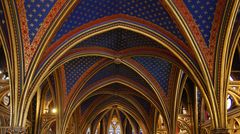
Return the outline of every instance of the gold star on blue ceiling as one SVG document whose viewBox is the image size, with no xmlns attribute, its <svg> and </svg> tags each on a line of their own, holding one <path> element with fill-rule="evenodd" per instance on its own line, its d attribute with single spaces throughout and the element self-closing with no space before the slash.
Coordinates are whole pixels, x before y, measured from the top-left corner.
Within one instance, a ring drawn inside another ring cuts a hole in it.
<svg viewBox="0 0 240 134">
<path fill-rule="evenodd" d="M 168 93 L 168 84 L 169 76 L 171 71 L 172 65 L 168 62 L 165 60 L 159 58 L 153 57 L 149 57 L 137 56 L 133 58 L 135 60 L 145 67 L 152 75 L 158 82 L 163 89 L 166 94 Z"/>
<path fill-rule="evenodd" d="M 105 67 L 101 70 L 96 73 L 86 84 L 84 87 L 85 88 L 91 84 L 99 80 L 115 75 L 120 75 L 130 79 L 140 84 L 148 89 L 152 89 L 151 88 L 143 78 L 133 70 L 126 66 L 122 64 L 111 64 Z"/>
<path fill-rule="evenodd" d="M 68 62 L 64 65 L 65 71 L 66 83 L 67 91 L 68 94 L 73 86 L 85 71 L 100 59 L 100 57 L 91 56 L 89 57 L 82 57 L 74 59 Z"/>
<path fill-rule="evenodd" d="M 160 44 L 147 37 L 142 35 L 128 30 L 122 29 L 114 29 L 116 30 L 111 30 L 111 31 L 100 34 L 85 40 L 77 45 L 75 48 L 88 47 L 93 47 L 95 46 L 104 47 L 118 51 L 129 48 L 136 47 L 145 47 L 164 48 Z"/>
<path fill-rule="evenodd" d="M 38 30 L 42 24 L 42 23 L 49 12 L 53 6 L 55 4 L 56 0 L 25 0 L 25 4 L 27 20 L 29 31 L 29 35 L 31 43 L 33 39 L 38 31 Z"/>
<path fill-rule="evenodd" d="M 56 41 L 58 39 L 63 35 L 75 28 L 80 26 L 91 21 L 107 16 L 110 16 L 116 14 L 124 14 L 144 19 L 148 21 L 158 25 L 164 28 L 184 41 L 183 37 L 174 23 L 171 19 L 169 15 L 161 5 L 159 0 L 81 0 L 74 10 L 68 17 L 56 35 L 52 42 Z"/>
<path fill-rule="evenodd" d="M 212 24 L 214 17 L 214 13 L 216 6 L 217 0 L 184 0 L 185 3 L 192 15 L 198 25 L 199 28 L 205 40 L 206 44 L 209 44 L 210 35 Z"/>
</svg>

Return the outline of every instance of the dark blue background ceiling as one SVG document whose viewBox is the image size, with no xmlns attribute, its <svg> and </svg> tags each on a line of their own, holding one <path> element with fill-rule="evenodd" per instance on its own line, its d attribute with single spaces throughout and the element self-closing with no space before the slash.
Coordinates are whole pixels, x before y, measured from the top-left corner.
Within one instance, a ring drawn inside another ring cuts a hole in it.
<svg viewBox="0 0 240 134">
<path fill-rule="evenodd" d="M 91 97 L 89 98 L 82 103 L 81 104 L 81 111 L 83 114 L 88 107 L 89 109 L 89 107 L 96 98 L 97 97 Z"/>
<path fill-rule="evenodd" d="M 140 106 L 144 106 L 143 107 L 149 115 L 150 113 L 151 107 L 151 103 L 150 103 L 141 97 L 137 96 L 134 96 L 134 97 L 136 100 L 138 102 L 142 105 Z"/>
<path fill-rule="evenodd" d="M 68 62 L 64 65 L 65 71 L 66 84 L 67 90 L 67 92 L 68 94 L 73 86 L 85 71 L 100 59 L 100 57 L 92 56 L 88 56 L 90 57 L 83 57 L 77 58 Z"/>
<path fill-rule="evenodd" d="M 163 48 L 160 44 L 145 36 L 128 30 L 122 29 L 114 29 L 116 30 L 111 30 L 111 31 L 100 34 L 85 40 L 76 46 L 75 48 L 85 47 L 89 47 L 94 46 L 104 47 L 118 51 L 121 50 L 134 47 L 143 47 L 145 46 L 159 48 Z"/>
<path fill-rule="evenodd" d="M 144 79 L 133 70 L 126 66 L 122 64 L 113 64 L 115 63 L 111 64 L 103 68 L 103 69 L 99 71 L 88 81 L 84 87 L 84 88 L 93 83 L 99 80 L 106 78 L 110 76 L 116 75 L 120 75 L 131 79 L 136 82 L 137 82 L 142 85 L 149 89 L 151 89 L 151 88 Z"/>
<path fill-rule="evenodd" d="M 175 35 L 179 38 L 183 40 L 183 38 L 181 34 L 176 26 L 168 14 L 160 3 L 160 0 L 130 0 L 132 1 L 126 0 L 81 0 L 74 10 L 68 17 L 53 40 L 53 42 L 60 38 L 60 37 L 73 29 L 91 21 L 101 18 L 105 16 L 110 16 L 116 14 L 126 14 L 126 15 L 138 17 L 158 25 L 164 28 Z"/>
<path fill-rule="evenodd" d="M 53 6 L 55 4 L 56 0 L 25 0 L 24 4 L 25 4 L 26 13 L 28 26 L 29 30 L 29 35 L 31 43 L 32 41 L 41 25 L 42 25 L 43 21 Z"/>
<path fill-rule="evenodd" d="M 202 33 L 206 43 L 209 44 L 210 35 L 212 24 L 214 17 L 214 12 L 216 7 L 217 1 L 218 0 L 184 0 L 185 3 L 192 15 L 198 25 L 201 32 Z"/>
<path fill-rule="evenodd" d="M 132 58 L 141 64 L 145 67 L 147 71 L 149 71 L 152 75 L 158 82 L 161 86 L 167 95 L 168 91 L 168 83 L 170 72 L 171 72 L 172 64 L 168 62 L 165 60 L 158 58 L 154 57 L 139 56 Z"/>
<path fill-rule="evenodd" d="M 129 90 L 129 87 L 126 86 L 122 84 L 118 83 L 115 83 L 105 86 L 105 88 L 103 88 L 103 90 L 106 89 L 109 91 L 113 91 L 122 90 L 122 91 Z"/>
</svg>

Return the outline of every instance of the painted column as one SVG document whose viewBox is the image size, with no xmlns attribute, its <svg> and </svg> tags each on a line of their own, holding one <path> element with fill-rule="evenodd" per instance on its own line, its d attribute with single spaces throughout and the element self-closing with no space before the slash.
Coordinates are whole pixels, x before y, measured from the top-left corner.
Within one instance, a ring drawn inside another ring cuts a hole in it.
<svg viewBox="0 0 240 134">
<path fill-rule="evenodd" d="M 199 115 L 198 110 L 198 89 L 195 85 L 194 92 L 194 100 L 193 105 L 194 103 L 193 110 L 193 115 L 194 125 L 193 123 L 194 127 L 194 132 L 197 134 L 198 134 L 198 113 Z"/>
</svg>

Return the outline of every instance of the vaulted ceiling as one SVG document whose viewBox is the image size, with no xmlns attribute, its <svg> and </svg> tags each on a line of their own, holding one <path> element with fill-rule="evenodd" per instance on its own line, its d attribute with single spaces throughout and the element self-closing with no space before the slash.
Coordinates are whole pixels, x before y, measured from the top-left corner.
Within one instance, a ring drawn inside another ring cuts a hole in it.
<svg viewBox="0 0 240 134">
<path fill-rule="evenodd" d="M 222 60 L 217 58 L 224 50 L 224 41 L 226 26 L 224 22 L 230 20 L 227 15 L 231 11 L 227 9 L 232 7 L 234 2 L 222 0 L 185 0 L 181 1 L 175 0 L 172 1 L 158 0 L 40 0 L 24 0 L 20 1 L 1 1 L 0 6 L 1 41 L 7 58 L 8 67 L 12 77 L 18 75 L 11 80 L 12 86 L 15 86 L 14 82 L 19 84 L 19 88 L 13 89 L 20 94 L 15 99 L 20 99 L 23 94 L 21 103 L 25 106 L 29 105 L 34 95 L 39 87 L 42 91 L 47 86 L 55 100 L 60 94 L 62 102 L 61 107 L 66 114 L 65 118 L 69 118 L 77 108 L 81 107 L 82 113 L 91 105 L 106 98 L 104 103 L 109 103 L 113 100 L 117 100 L 132 107 L 139 112 L 137 107 L 141 106 L 148 110 L 151 105 L 163 115 L 168 125 L 171 124 L 169 120 L 173 105 L 170 98 L 176 101 L 177 86 L 182 75 L 182 71 L 187 74 L 204 93 L 205 97 L 208 98 L 215 96 L 214 89 L 220 83 L 221 75 L 221 69 L 214 69 L 214 67 L 222 67 Z M 239 26 L 239 12 L 236 17 L 238 21 L 232 24 L 237 30 Z M 233 30 L 231 38 L 229 40 L 233 42 L 238 31 Z M 65 127 L 69 119 L 64 119 Z M 214 103 L 215 99 L 211 100 L 209 98 L 209 102 Z M 137 106 L 131 103 L 135 101 Z M 120 110 L 122 113 L 127 111 Z"/>
</svg>

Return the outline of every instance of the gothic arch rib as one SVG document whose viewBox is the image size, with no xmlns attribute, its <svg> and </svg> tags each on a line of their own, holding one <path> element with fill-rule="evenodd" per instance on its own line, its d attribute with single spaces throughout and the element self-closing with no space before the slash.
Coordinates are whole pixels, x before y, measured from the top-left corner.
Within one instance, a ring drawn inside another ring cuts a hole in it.
<svg viewBox="0 0 240 134">
<path fill-rule="evenodd" d="M 71 104 L 69 104 L 66 108 L 64 120 L 64 124 L 68 124 L 67 123 L 69 119 L 68 117 L 72 115 L 72 113 L 76 108 L 85 98 L 99 89 L 105 86 L 109 85 L 113 83 L 119 83 L 124 85 L 130 87 L 145 96 L 150 102 L 154 104 L 157 109 L 162 112 L 169 127 L 168 120 L 168 112 L 165 110 L 163 110 L 165 106 L 166 107 L 164 104 L 158 104 L 158 102 L 156 102 L 156 97 L 154 97 L 142 86 L 134 82 L 129 79 L 123 77 L 117 76 L 113 76 L 115 77 L 110 77 L 96 82 L 92 84 L 84 89 L 83 88 L 80 94 L 79 92 L 79 95 L 71 101 L 70 100 Z M 64 127 L 63 129 L 65 129 Z"/>
<path fill-rule="evenodd" d="M 101 106 L 101 108 L 97 108 L 98 110 L 91 109 L 87 110 L 83 116 L 85 117 L 83 123 L 83 130 L 88 126 L 87 124 L 93 121 L 97 115 L 101 113 L 106 106 L 106 105 L 110 105 L 106 103 L 103 102 L 110 100 L 109 102 L 111 101 L 111 97 L 106 97 L 106 98 L 99 100 L 97 100 L 93 103 L 92 103 L 90 107 L 96 107 Z M 116 100 L 119 102 L 126 102 L 126 103 L 122 103 L 127 105 L 127 103 L 131 104 L 129 107 L 123 108 L 126 109 L 134 109 L 134 111 L 138 117 L 142 117 L 144 119 L 141 119 L 145 126 L 147 126 L 147 128 L 151 127 L 147 125 L 148 119 L 144 117 L 148 117 L 147 116 L 143 114 L 147 114 L 143 111 L 146 110 L 136 101 L 132 98 L 127 99 L 126 97 L 129 95 L 120 95 L 118 96 L 122 98 L 122 101 Z M 105 105 L 100 105 L 103 104 Z"/>
<path fill-rule="evenodd" d="M 133 112 L 137 110 L 135 108 L 131 106 L 130 108 L 127 102 L 126 104 L 126 101 L 113 100 L 109 103 L 103 103 L 100 105 L 98 106 L 101 106 L 98 111 L 94 112 L 93 116 L 90 117 L 88 116 L 89 117 L 88 120 L 92 120 L 93 118 L 94 117 L 95 117 L 100 113 L 116 105 L 118 105 L 118 107 L 119 109 L 124 111 L 129 114 L 137 121 L 138 121 L 142 128 L 143 128 L 144 132 L 149 133 L 150 130 L 148 129 L 146 125 L 143 125 L 145 121 L 142 118 L 141 120 L 141 116 L 139 112 L 135 113 L 137 112 Z"/>
<path fill-rule="evenodd" d="M 231 51 L 237 47 L 236 41 L 232 46 L 231 42 L 231 38 L 234 38 L 233 31 L 234 26 L 239 9 L 240 5 L 240 1 L 228 1 L 226 5 L 227 5 L 228 8 L 231 7 L 231 10 L 225 10 L 224 13 L 223 20 L 221 26 L 221 30 L 219 33 L 217 45 L 219 46 L 216 51 L 215 60 L 216 58 L 215 66 L 216 70 L 215 68 L 214 84 L 216 88 L 216 92 L 218 100 L 219 107 L 219 111 L 224 114 L 220 114 L 220 119 L 221 127 L 226 127 L 227 123 L 226 117 L 227 113 L 225 99 L 226 101 L 227 91 L 227 86 L 230 74 L 230 66 L 232 62 L 231 60 L 233 59 L 234 51 L 233 53 L 229 53 L 229 49 Z"/>
<path fill-rule="evenodd" d="M 205 99 L 208 96 L 212 96 L 211 92 L 207 89 L 205 92 L 202 87 L 206 87 L 205 82 L 204 84 L 203 80 L 204 79 L 200 80 L 197 78 L 202 78 L 200 73 L 197 71 L 196 67 L 191 59 L 183 51 L 179 49 L 179 46 L 175 44 L 166 38 L 165 38 L 161 35 L 149 29 L 142 28 L 142 26 L 118 20 L 118 21 L 110 23 L 99 25 L 100 30 L 98 28 L 96 32 L 96 28 L 90 30 L 83 34 L 84 38 L 83 38 L 78 34 L 77 36 L 66 42 L 65 42 L 64 46 L 59 48 L 59 51 L 56 51 L 54 55 L 48 60 L 40 70 L 33 83 L 33 86 L 29 93 L 31 99 L 33 95 L 31 93 L 34 88 L 34 86 L 39 85 L 41 80 L 43 79 L 51 68 L 61 56 L 69 50 L 78 43 L 87 38 L 88 37 L 93 36 L 97 34 L 111 30 L 111 29 L 122 28 L 137 32 L 147 36 L 151 38 L 164 46 L 170 50 L 173 54 L 179 58 L 179 60 L 183 62 L 183 63 L 189 71 L 193 76 L 199 86 L 204 93 Z M 208 105 L 214 109 L 214 105 L 212 105 L 213 101 L 208 99 L 207 99 L 210 105 Z M 209 97 L 207 98 L 212 98 L 213 97 Z M 213 112 L 210 113 L 214 114 Z M 196 77 L 199 76 L 201 77 Z"/>
<path fill-rule="evenodd" d="M 170 12 L 177 22 L 177 23 L 182 31 L 183 31 L 185 36 L 184 36 L 188 42 L 196 57 L 196 59 L 200 68 L 201 73 L 202 72 L 205 85 L 208 91 L 211 99 L 211 103 L 210 109 L 214 112 L 210 112 L 212 117 L 214 118 L 214 122 L 213 120 L 212 124 L 214 127 L 218 127 L 219 123 L 218 119 L 219 119 L 220 114 L 218 110 L 217 109 L 217 100 L 213 85 L 212 80 L 211 74 L 209 70 L 209 68 L 202 52 L 200 49 L 200 46 L 197 44 L 202 44 L 200 40 L 198 40 L 193 36 L 197 36 L 196 34 L 194 35 L 191 30 L 191 25 L 190 27 L 186 21 L 185 21 L 183 16 L 179 10 L 178 7 L 180 5 L 176 5 L 176 2 L 178 2 L 178 4 L 183 4 L 183 2 L 175 1 L 170 1 L 164 0 L 166 1 L 163 1 L 167 8 L 169 12 Z M 196 25 L 192 26 L 195 27 L 196 27 Z"/>
</svg>

